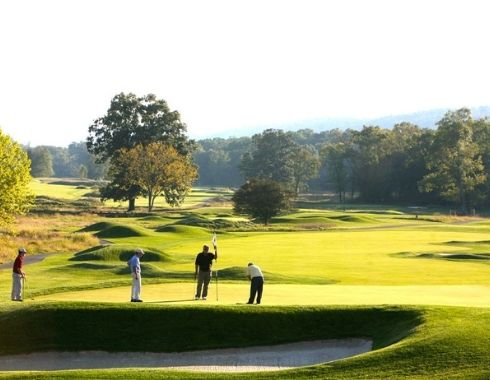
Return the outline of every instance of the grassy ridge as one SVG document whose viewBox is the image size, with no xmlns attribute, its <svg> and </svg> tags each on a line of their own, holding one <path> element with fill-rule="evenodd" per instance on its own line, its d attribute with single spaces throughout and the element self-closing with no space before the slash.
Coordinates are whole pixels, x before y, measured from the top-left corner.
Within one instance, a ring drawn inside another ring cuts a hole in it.
<svg viewBox="0 0 490 380">
<path fill-rule="evenodd" d="M 2 353 L 57 349 L 76 350 L 81 349 L 126 350 L 154 350 L 171 351 L 277 343 L 309 339 L 369 336 L 373 338 L 376 351 L 337 362 L 287 371 L 247 374 L 186 373 L 161 370 L 90 370 L 1 374 L 4 378 L 51 379 L 85 378 L 180 379 L 323 379 L 327 378 L 336 379 L 444 379 L 448 378 L 485 379 L 490 375 L 490 310 L 473 308 L 355 307 L 267 307 L 263 308 L 225 307 L 204 308 L 119 305 L 95 304 L 23 305 L 19 308 L 3 307 L 0 312 L 0 340 Z M 20 328 L 30 329 L 33 334 L 25 334 L 19 342 L 15 332 Z M 42 323 L 46 328 L 33 330 L 35 323 Z"/>
<path fill-rule="evenodd" d="M 199 349 L 250 346 L 318 339 L 368 336 L 373 338 L 375 348 L 384 347 L 404 337 L 421 322 L 422 316 L 419 311 L 407 308 L 387 307 L 377 308 L 275 307 L 254 308 L 244 307 L 172 307 L 157 305 L 147 305 L 88 303 L 48 303 L 4 307 L 0 308 L 0 353 L 5 354 L 52 350 L 150 351 L 157 352 L 194 350 Z M 30 333 L 19 334 L 19 329 Z M 31 326 L 43 326 L 37 330 Z"/>
</svg>

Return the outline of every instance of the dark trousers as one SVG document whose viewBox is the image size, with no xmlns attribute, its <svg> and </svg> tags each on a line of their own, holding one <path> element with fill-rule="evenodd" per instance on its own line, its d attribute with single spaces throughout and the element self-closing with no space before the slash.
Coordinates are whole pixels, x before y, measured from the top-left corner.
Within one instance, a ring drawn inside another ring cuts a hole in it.
<svg viewBox="0 0 490 380">
<path fill-rule="evenodd" d="M 201 297 L 201 290 L 202 292 L 202 297 L 207 297 L 208 290 L 208 286 L 210 282 L 211 278 L 211 271 L 203 271 L 199 270 L 198 275 L 198 280 L 196 292 L 196 296 L 197 298 Z"/>
<path fill-rule="evenodd" d="M 264 281 L 263 277 L 254 277 L 251 279 L 250 296 L 248 303 L 251 304 L 253 303 L 256 295 L 257 295 L 257 304 L 260 304 L 261 302 Z"/>
</svg>

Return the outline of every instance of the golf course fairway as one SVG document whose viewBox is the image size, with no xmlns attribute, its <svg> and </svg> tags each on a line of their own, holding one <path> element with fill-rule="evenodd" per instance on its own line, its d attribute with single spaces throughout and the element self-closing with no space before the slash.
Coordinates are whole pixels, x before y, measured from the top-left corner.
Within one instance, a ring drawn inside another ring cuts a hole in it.
<svg viewBox="0 0 490 380">
<path fill-rule="evenodd" d="M 0 269 L 0 345 L 0 355 L 60 355 L 102 355 L 134 356 L 202 351 L 230 349 L 255 351 L 268 346 L 337 340 L 366 340 L 372 343 L 372 350 L 339 360 L 278 371 L 238 373 L 209 373 L 167 369 L 156 365 L 128 367 L 115 361 L 111 368 L 93 368 L 70 366 L 70 370 L 22 371 L 0 371 L 0 378 L 39 379 L 372 379 L 490 379 L 490 225 L 485 218 L 446 220 L 427 215 L 416 219 L 399 211 L 345 212 L 325 210 L 302 210 L 275 219 L 270 227 L 251 226 L 230 213 L 230 208 L 207 208 L 139 217 L 89 218 L 84 226 L 79 215 L 77 230 L 70 230 L 73 238 L 89 235 L 97 243 L 76 251 L 38 252 L 46 254 L 25 267 L 27 278 L 23 303 L 10 303 L 11 268 L 7 262 Z M 214 268 L 220 273 L 218 285 L 213 275 L 206 301 L 195 301 L 194 260 L 202 245 L 210 243 L 213 223 L 217 220 L 232 227 L 217 231 L 219 259 Z M 129 303 L 131 280 L 126 262 L 138 247 L 146 252 L 141 261 L 144 303 Z M 266 276 L 262 305 L 246 305 L 250 288 L 244 269 L 250 260 L 260 266 Z"/>
</svg>

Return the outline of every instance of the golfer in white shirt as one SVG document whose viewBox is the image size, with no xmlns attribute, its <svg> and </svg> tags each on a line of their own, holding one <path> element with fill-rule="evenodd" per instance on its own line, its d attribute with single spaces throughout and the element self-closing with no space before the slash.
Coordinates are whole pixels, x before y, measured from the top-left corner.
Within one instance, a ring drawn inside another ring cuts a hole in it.
<svg viewBox="0 0 490 380">
<path fill-rule="evenodd" d="M 256 265 L 250 262 L 247 268 L 247 276 L 251 283 L 250 292 L 250 296 L 247 304 L 253 304 L 256 296 L 257 295 L 256 301 L 257 305 L 261 303 L 262 294 L 263 290 L 264 278 L 261 269 Z"/>
</svg>

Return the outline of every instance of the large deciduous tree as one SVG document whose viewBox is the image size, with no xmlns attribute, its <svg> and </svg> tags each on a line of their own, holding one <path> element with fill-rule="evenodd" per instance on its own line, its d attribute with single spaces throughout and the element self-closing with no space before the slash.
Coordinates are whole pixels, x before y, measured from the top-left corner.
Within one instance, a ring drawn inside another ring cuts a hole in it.
<svg viewBox="0 0 490 380">
<path fill-rule="evenodd" d="M 152 211 L 156 197 L 160 195 L 164 195 L 166 202 L 172 206 L 177 206 L 183 201 L 193 183 L 197 177 L 197 168 L 191 163 L 190 158 L 179 153 L 174 147 L 158 142 L 154 142 L 146 146 L 141 144 L 131 149 L 122 148 L 119 155 L 115 160 L 115 167 L 125 167 L 127 179 L 128 183 L 142 188 L 148 199 L 148 211 Z"/>
<path fill-rule="evenodd" d="M 348 161 L 348 149 L 346 144 L 342 142 L 336 143 L 328 143 L 323 146 L 320 153 L 327 168 L 328 176 L 332 181 L 339 198 L 339 202 L 345 201 L 345 195 L 349 181 L 351 180 L 352 174 Z"/>
<path fill-rule="evenodd" d="M 361 199 L 370 202 L 381 202 L 389 200 L 392 194 L 388 173 L 390 173 L 390 157 L 393 147 L 389 140 L 390 132 L 377 126 L 364 126 L 362 131 L 352 131 L 352 139 L 353 149 L 350 153 L 353 158 L 356 175 L 356 181 Z"/>
<path fill-rule="evenodd" d="M 102 162 L 107 160 L 111 160 L 111 182 L 101 192 L 104 199 L 129 200 L 129 211 L 134 209 L 136 197 L 143 194 L 143 189 L 138 185 L 129 183 L 125 167 L 116 164 L 122 149 L 131 149 L 140 144 L 147 145 L 153 142 L 161 142 L 173 146 L 181 155 L 188 156 L 194 148 L 194 143 L 185 136 L 186 126 L 180 119 L 180 114 L 176 111 L 171 111 L 164 100 L 158 99 L 152 94 L 141 97 L 131 94 L 120 93 L 112 99 L 110 107 L 104 116 L 96 120 L 89 128 L 89 136 L 87 140 L 87 149 L 98 157 L 98 161 Z"/>
<path fill-rule="evenodd" d="M 307 189 L 307 184 L 308 180 L 318 177 L 320 166 L 320 160 L 317 152 L 315 148 L 311 146 L 297 146 L 293 151 L 292 169 L 293 187 L 296 196 L 298 195 L 301 189 Z"/>
<path fill-rule="evenodd" d="M 31 161 L 31 175 L 34 177 L 49 177 L 53 176 L 54 172 L 53 168 L 52 157 L 47 147 L 43 146 L 37 146 L 28 150 L 28 155 Z"/>
<path fill-rule="evenodd" d="M 29 189 L 29 184 L 31 179 L 30 172 L 30 161 L 27 154 L 21 147 L 8 136 L 3 134 L 0 129 L 0 224 L 7 224 L 11 222 L 16 214 L 22 214 L 28 211 L 33 201 L 33 196 Z"/>
<path fill-rule="evenodd" d="M 292 138 L 290 133 L 283 132 L 282 130 L 269 129 L 252 137 L 253 144 L 253 148 L 252 152 L 244 154 L 240 165 L 240 169 L 246 178 L 267 178 L 283 184 L 291 184 L 293 179 L 293 173 L 294 151 L 297 145 Z"/>
<path fill-rule="evenodd" d="M 241 214 L 246 214 L 262 221 L 266 226 L 271 218 L 290 208 L 290 203 L 291 193 L 283 188 L 278 182 L 268 179 L 253 178 L 249 180 L 236 191 L 232 198 L 234 205 L 234 211 Z"/>
<path fill-rule="evenodd" d="M 471 117 L 470 109 L 463 108 L 456 111 L 450 111 L 437 123 L 438 127 L 431 149 L 427 164 L 428 173 L 420 183 L 421 189 L 425 191 L 438 191 L 444 198 L 459 203 L 462 213 L 468 213 L 473 193 L 476 187 L 484 182 L 486 178 L 480 150 L 473 137 L 473 126 L 474 122 Z"/>
</svg>

